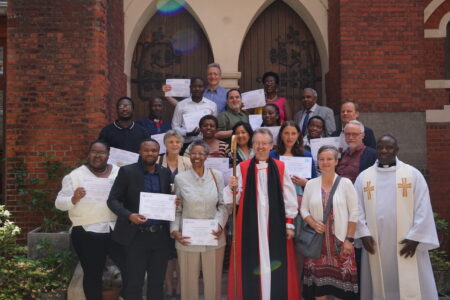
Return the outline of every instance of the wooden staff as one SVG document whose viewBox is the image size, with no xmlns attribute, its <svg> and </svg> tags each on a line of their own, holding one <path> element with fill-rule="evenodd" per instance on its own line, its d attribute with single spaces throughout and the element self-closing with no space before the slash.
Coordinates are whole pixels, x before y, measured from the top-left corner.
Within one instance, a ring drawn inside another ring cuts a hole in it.
<svg viewBox="0 0 450 300">
<path fill-rule="evenodd" d="M 233 206 L 232 215 L 233 228 L 232 229 L 232 242 L 233 248 L 232 246 L 233 262 L 233 268 L 234 290 L 234 300 L 237 300 L 237 282 L 236 259 L 236 188 L 233 188 L 232 193 Z M 232 135 L 231 142 L 231 148 L 233 160 L 233 176 L 236 177 L 236 166 L 237 144 L 237 140 L 235 135 Z"/>
</svg>

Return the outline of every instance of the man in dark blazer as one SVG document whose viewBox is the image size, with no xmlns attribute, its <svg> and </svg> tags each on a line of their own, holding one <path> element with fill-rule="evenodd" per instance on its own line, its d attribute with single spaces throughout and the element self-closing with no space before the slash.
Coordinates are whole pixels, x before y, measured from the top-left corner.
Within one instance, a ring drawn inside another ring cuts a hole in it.
<svg viewBox="0 0 450 300">
<path fill-rule="evenodd" d="M 364 132 L 364 125 L 360 122 L 356 120 L 351 120 L 345 127 L 344 132 L 345 140 L 348 146 L 348 147 L 342 154 L 338 165 L 336 169 L 336 173 L 343 177 L 349 178 L 354 183 L 358 175 L 363 171 L 374 164 L 377 158 L 376 150 L 363 144 Z"/>
<path fill-rule="evenodd" d="M 336 173 L 341 176 L 349 179 L 354 183 L 357 177 L 360 173 L 374 164 L 377 159 L 377 154 L 375 149 L 374 149 L 363 144 L 364 134 L 364 125 L 360 122 L 356 120 L 351 120 L 346 125 L 344 129 L 345 142 L 347 143 L 348 147 L 343 153 L 336 169 Z M 360 240 L 355 240 L 355 255 L 358 272 L 358 280 L 360 279 L 361 253 Z"/>
<path fill-rule="evenodd" d="M 121 167 L 112 188 L 107 202 L 108 206 L 118 217 L 112 237 L 116 241 L 124 246 L 125 253 L 127 282 L 125 287 L 124 298 L 128 300 L 141 300 L 145 274 L 147 271 L 147 299 L 163 299 L 163 285 L 169 253 L 169 221 L 151 220 L 139 214 L 140 196 L 141 192 L 170 194 L 171 175 L 169 170 L 156 164 L 159 153 L 159 145 L 157 141 L 147 138 L 141 142 L 139 151 L 140 159 L 137 163 Z"/>
<path fill-rule="evenodd" d="M 335 124 L 334 113 L 330 108 L 323 106 L 317 105 L 317 93 L 314 89 L 310 88 L 305 88 L 303 91 L 301 101 L 302 101 L 303 109 L 297 112 L 294 117 L 294 121 L 298 124 L 304 137 L 306 135 L 307 127 L 309 119 L 314 116 L 318 116 L 322 117 L 325 121 L 325 127 L 329 136 L 336 130 Z"/>
<path fill-rule="evenodd" d="M 359 113 L 359 107 L 357 103 L 352 99 L 345 100 L 341 105 L 340 116 L 336 121 L 336 130 L 330 136 L 337 137 L 343 134 L 345 125 L 350 121 L 358 119 Z M 364 126 L 364 135 L 363 144 L 374 149 L 376 148 L 376 140 L 372 129 Z"/>
</svg>

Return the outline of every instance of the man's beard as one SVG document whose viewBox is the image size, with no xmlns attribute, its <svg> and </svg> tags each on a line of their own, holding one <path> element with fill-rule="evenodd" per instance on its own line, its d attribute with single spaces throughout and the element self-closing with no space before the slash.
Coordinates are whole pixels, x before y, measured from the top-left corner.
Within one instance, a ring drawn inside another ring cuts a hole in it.
<svg viewBox="0 0 450 300">
<path fill-rule="evenodd" d="M 124 121 L 128 121 L 132 119 L 132 115 L 125 117 L 123 117 L 119 116 L 119 120 Z"/>
</svg>

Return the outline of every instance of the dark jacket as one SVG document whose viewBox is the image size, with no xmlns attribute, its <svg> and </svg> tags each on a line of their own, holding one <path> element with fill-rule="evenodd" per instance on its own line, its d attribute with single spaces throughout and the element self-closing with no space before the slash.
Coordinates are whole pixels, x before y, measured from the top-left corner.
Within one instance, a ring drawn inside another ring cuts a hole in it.
<svg viewBox="0 0 450 300">
<path fill-rule="evenodd" d="M 137 226 L 129 221 L 129 215 L 139 212 L 140 196 L 140 192 L 144 192 L 144 170 L 142 164 L 140 162 L 122 167 L 121 167 L 116 178 L 108 198 L 107 203 L 108 206 L 118 217 L 112 236 L 114 240 L 123 245 L 129 245 L 133 239 L 138 229 Z M 156 166 L 155 164 L 156 170 L 159 174 L 161 193 L 170 194 L 171 175 L 169 170 L 157 164 Z"/>
<path fill-rule="evenodd" d="M 365 135 L 363 139 L 363 144 L 374 149 L 376 148 L 376 141 L 373 130 L 372 129 L 365 126 L 364 127 L 364 131 Z M 342 126 L 339 126 L 338 129 L 331 134 L 332 137 L 339 137 L 342 131 Z"/>
<path fill-rule="evenodd" d="M 373 165 L 377 159 L 377 155 L 376 150 L 370 147 L 366 146 L 366 147 L 361 155 L 360 159 L 359 172 L 360 173 Z"/>
</svg>

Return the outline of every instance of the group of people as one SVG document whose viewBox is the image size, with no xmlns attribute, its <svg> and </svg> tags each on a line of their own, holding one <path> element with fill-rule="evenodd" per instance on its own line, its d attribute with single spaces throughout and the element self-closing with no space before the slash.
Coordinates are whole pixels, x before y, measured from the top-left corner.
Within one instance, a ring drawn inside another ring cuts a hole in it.
<svg viewBox="0 0 450 300">
<path fill-rule="evenodd" d="M 221 73 L 220 66 L 214 63 L 207 67 L 208 86 L 198 77 L 191 79 L 191 97 L 179 101 L 170 97 L 166 98 L 175 108 L 171 123 L 161 119 L 165 100 L 156 97 L 149 102 L 150 113 L 147 118 L 133 122 L 134 102 L 126 96 L 117 101 L 117 120 L 100 131 L 99 139 L 90 144 L 86 163 L 65 176 L 55 204 L 60 210 L 67 210 L 73 225 L 71 233 L 72 241 L 84 272 L 83 287 L 87 299 L 101 299 L 102 273 L 108 255 L 121 269 L 123 284 L 122 297 L 127 300 L 142 300 L 145 279 L 147 299 L 163 299 L 164 295 L 179 290 L 182 299 L 199 299 L 199 277 L 203 279 L 205 299 L 220 300 L 227 228 L 234 225 L 234 235 L 228 273 L 228 299 L 326 299 L 327 295 L 339 299 L 438 299 L 427 250 L 439 247 L 426 181 L 418 170 L 398 159 L 398 142 L 392 135 L 383 135 L 376 142 L 373 131 L 358 121 L 359 109 L 357 102 L 348 99 L 342 103 L 338 123 L 331 109 L 317 104 L 317 92 L 311 88 L 303 89 L 301 100 L 303 109 L 294 114 L 285 98 L 278 95 L 279 76 L 273 72 L 266 72 L 262 78 L 267 104 L 252 113 L 262 114 L 262 125 L 252 129 L 238 89 L 227 90 L 220 86 Z M 324 145 L 317 151 L 317 160 L 312 160 L 310 178 L 290 175 L 280 156 L 313 158 L 310 146 L 312 140 L 330 136 L 341 137 L 346 149 Z M 141 192 L 174 195 L 175 221 L 149 219 L 139 213 Z M 211 233 L 217 241 L 216 245 L 191 245 L 190 238 L 183 233 L 184 219 L 205 219 L 217 221 L 218 226 Z M 298 246 L 302 227 L 307 225 L 324 237 L 319 258 L 304 257 Z M 236 175 L 228 178 L 226 187 L 223 172 L 206 166 L 207 158 L 230 158 L 230 166 L 234 151 L 236 155 Z M 111 147 L 139 154 L 138 162 L 120 167 L 108 163 Z M 112 185 L 109 195 L 96 195 L 99 199 L 91 199 L 86 185 L 95 183 L 97 179 L 109 180 Z M 183 115 L 201 111 L 205 113 L 194 130 L 187 130 Z M 164 133 L 165 153 L 160 154 L 160 144 L 151 136 Z M 235 223 L 229 222 L 233 204 L 238 208 Z M 232 135 L 236 141 L 236 150 L 230 147 Z M 178 272 L 179 282 L 173 282 L 173 272 Z M 271 127 L 280 127 L 275 139 Z M 324 218 L 328 202 L 331 206 L 330 213 Z M 171 86 L 163 86 L 163 91 L 169 91 Z"/>
</svg>

